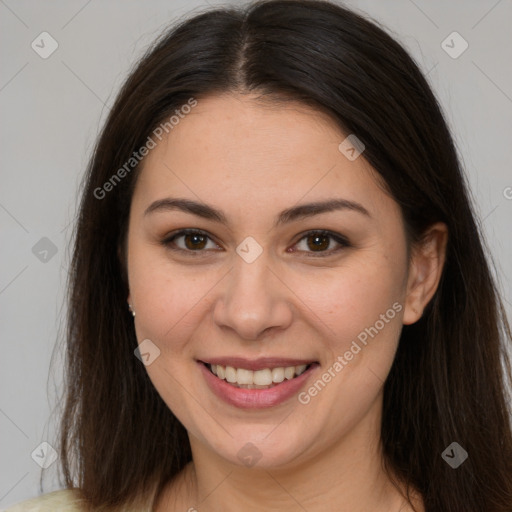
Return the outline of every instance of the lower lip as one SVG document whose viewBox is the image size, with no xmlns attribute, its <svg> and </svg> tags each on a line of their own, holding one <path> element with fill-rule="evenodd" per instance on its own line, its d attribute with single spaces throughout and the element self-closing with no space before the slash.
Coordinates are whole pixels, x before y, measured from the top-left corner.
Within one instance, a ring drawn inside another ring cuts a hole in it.
<svg viewBox="0 0 512 512">
<path fill-rule="evenodd" d="M 203 362 L 198 362 L 204 377 L 214 394 L 229 404 L 240 408 L 249 409 L 255 409 L 266 408 L 278 405 L 284 402 L 296 394 L 304 385 L 307 380 L 319 365 L 314 363 L 301 375 L 290 380 L 286 380 L 279 384 L 267 389 L 251 389 L 239 388 L 232 385 L 214 375 Z"/>
</svg>

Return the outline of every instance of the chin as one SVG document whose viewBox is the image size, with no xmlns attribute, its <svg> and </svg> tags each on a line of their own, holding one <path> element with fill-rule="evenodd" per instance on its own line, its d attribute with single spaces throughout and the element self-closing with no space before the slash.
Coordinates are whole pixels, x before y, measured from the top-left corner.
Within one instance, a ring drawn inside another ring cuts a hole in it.
<svg viewBox="0 0 512 512">
<path fill-rule="evenodd" d="M 279 423 L 272 424 L 241 426 L 237 428 L 230 428 L 229 432 L 231 436 L 225 433 L 221 439 L 217 436 L 213 437 L 210 432 L 204 434 L 203 440 L 211 451 L 233 464 L 250 468 L 269 469 L 285 468 L 299 459 L 306 459 L 312 447 L 314 440 L 318 438 L 310 429 L 304 431 L 300 430 L 290 431 L 289 426 L 284 424 L 286 420 L 281 425 L 276 427 Z"/>
</svg>

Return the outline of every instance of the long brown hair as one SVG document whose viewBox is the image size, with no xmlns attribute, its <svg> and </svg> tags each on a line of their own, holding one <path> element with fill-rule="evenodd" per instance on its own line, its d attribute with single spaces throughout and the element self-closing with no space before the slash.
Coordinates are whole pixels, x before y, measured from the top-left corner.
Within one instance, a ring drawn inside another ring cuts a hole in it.
<svg viewBox="0 0 512 512">
<path fill-rule="evenodd" d="M 512 377 L 506 351 L 512 336 L 492 273 L 453 140 L 437 101 L 422 73 L 407 52 L 378 25 L 336 4 L 324 1 L 270 0 L 243 7 L 211 9 L 179 23 L 160 38 L 135 67 L 119 93 L 98 140 L 85 177 L 75 235 L 69 287 L 65 408 L 60 431 L 61 461 L 66 487 L 77 487 L 94 510 L 119 510 L 124 505 L 151 504 L 151 498 L 192 459 L 187 433 L 157 393 L 140 361 L 133 355 L 137 342 L 127 302 L 128 289 L 124 256 L 129 207 L 140 164 L 127 168 L 126 163 L 146 142 L 153 129 L 191 99 L 229 91 L 258 93 L 270 101 L 287 99 L 303 102 L 329 113 L 344 133 L 355 133 L 365 146 L 364 156 L 380 176 L 401 208 L 410 245 L 418 242 L 427 227 L 440 220 L 450 229 L 446 260 L 439 287 L 418 323 L 403 327 L 396 358 L 385 385 L 381 434 L 386 468 L 410 489 L 420 491 L 427 511 L 503 512 L 512 510 L 512 439 L 507 389 Z M 455 470 L 440 455 L 453 442 L 459 443 L 470 456 Z M 111 179 L 125 165 L 121 180 Z"/>
</svg>

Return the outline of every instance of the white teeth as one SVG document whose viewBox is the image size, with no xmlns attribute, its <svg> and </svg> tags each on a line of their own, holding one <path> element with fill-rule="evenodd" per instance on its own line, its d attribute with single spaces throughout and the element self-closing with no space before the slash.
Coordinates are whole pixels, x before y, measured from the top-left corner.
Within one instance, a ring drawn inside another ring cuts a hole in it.
<svg viewBox="0 0 512 512">
<path fill-rule="evenodd" d="M 272 371 L 272 381 L 275 383 L 279 383 L 283 382 L 285 378 L 284 375 L 284 368 L 280 367 L 282 368 L 274 368 Z"/>
<path fill-rule="evenodd" d="M 234 367 L 227 366 L 225 369 L 225 378 L 228 382 L 233 383 L 237 382 L 237 371 Z M 221 367 L 221 365 L 217 365 L 217 368 Z"/>
<path fill-rule="evenodd" d="M 300 375 L 306 370 L 307 366 L 308 365 L 300 365 L 295 367 L 295 372 L 298 377 Z"/>
<path fill-rule="evenodd" d="M 239 384 L 254 384 L 253 378 L 254 372 L 250 370 L 242 369 L 238 368 L 236 372 L 236 382 Z"/>
<path fill-rule="evenodd" d="M 272 384 L 272 371 L 269 369 L 265 369 L 261 370 L 255 371 L 253 373 L 253 384 L 266 386 Z"/>
<path fill-rule="evenodd" d="M 268 368 L 255 371 L 239 368 L 235 368 L 230 366 L 214 365 L 209 365 L 212 372 L 219 378 L 243 388 L 252 389 L 261 389 L 270 387 L 275 384 L 279 384 L 285 380 L 290 380 L 302 374 L 306 369 L 308 365 L 303 365 L 284 367 L 273 368 L 273 369 Z"/>
<path fill-rule="evenodd" d="M 284 370 L 284 376 L 287 380 L 291 380 L 294 377 L 295 373 L 295 367 L 286 367 Z"/>
</svg>

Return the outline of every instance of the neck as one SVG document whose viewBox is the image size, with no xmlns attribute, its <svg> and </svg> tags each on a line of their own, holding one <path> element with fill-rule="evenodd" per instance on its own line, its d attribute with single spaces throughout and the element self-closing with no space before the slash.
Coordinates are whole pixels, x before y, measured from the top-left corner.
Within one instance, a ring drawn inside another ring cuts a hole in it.
<svg viewBox="0 0 512 512">
<path fill-rule="evenodd" d="M 164 492 L 155 509 L 156 512 L 185 511 L 199 511 L 218 512 L 228 510 L 263 510 L 271 512 L 282 512 L 304 510 L 311 512 L 334 510 L 341 512 L 361 512 L 369 510 L 386 512 L 409 511 L 413 510 L 393 484 L 383 468 L 380 439 L 381 405 L 380 400 L 356 427 L 336 443 L 302 461 L 284 467 L 272 468 L 247 467 L 235 465 L 219 456 L 198 440 L 190 436 L 193 459 Z M 415 506 L 419 512 L 423 510 L 420 500 L 416 497 Z"/>
</svg>

